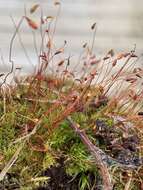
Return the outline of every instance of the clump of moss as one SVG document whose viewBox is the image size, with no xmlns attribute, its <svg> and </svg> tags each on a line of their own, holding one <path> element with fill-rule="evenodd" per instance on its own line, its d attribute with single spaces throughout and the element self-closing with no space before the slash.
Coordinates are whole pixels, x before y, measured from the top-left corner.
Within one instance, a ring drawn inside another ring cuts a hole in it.
<svg viewBox="0 0 143 190">
<path fill-rule="evenodd" d="M 22 189 L 30 187 L 37 188 L 44 185 L 44 183 L 48 184 L 49 177 L 43 176 L 43 172 L 54 167 L 58 167 L 59 163 L 59 159 L 63 159 L 65 171 L 68 175 L 78 179 L 79 189 L 90 189 L 93 184 L 90 180 L 90 174 L 94 175 L 94 179 L 96 182 L 97 173 L 97 169 L 93 162 L 93 159 L 83 143 L 77 135 L 70 127 L 68 122 L 65 118 L 60 121 L 59 126 L 54 128 L 53 121 L 57 120 L 57 119 L 63 111 L 66 105 L 58 106 L 47 116 L 46 114 L 49 109 L 51 109 L 51 103 L 39 101 L 39 99 L 42 99 L 44 93 L 44 101 L 55 96 L 51 91 L 45 93 L 45 88 L 41 89 L 41 96 L 37 95 L 38 97 L 31 95 L 29 97 L 29 91 L 22 88 L 21 92 L 21 86 L 15 89 L 14 95 L 12 100 L 6 102 L 6 112 L 1 119 L 0 138 L 0 151 L 2 158 L 0 166 L 2 170 L 23 141 L 25 136 L 31 132 L 40 120 L 39 127 L 35 134 L 31 135 L 29 139 L 27 139 L 17 159 L 16 163 L 10 169 L 6 175 L 4 181 L 4 182 L 0 184 L 6 187 L 8 186 L 12 188 L 14 184 Z M 72 113 L 71 115 L 74 121 L 75 121 L 80 125 L 82 130 L 86 131 L 91 141 L 97 145 L 109 154 L 113 154 L 112 150 L 106 142 L 107 140 L 111 141 L 111 139 L 106 139 L 108 138 L 107 134 L 112 135 L 112 140 L 120 138 L 120 141 L 122 137 L 121 129 L 118 133 L 118 129 L 114 126 L 114 122 L 112 118 L 101 114 L 104 108 L 102 104 L 100 109 L 98 108 L 94 113 L 89 109 Z M 21 98 L 19 99 L 15 98 L 20 92 Z M 100 145 L 101 136 L 105 140 Z M 34 109 L 34 113 L 30 111 Z M 117 132 L 118 136 L 115 136 Z"/>
</svg>

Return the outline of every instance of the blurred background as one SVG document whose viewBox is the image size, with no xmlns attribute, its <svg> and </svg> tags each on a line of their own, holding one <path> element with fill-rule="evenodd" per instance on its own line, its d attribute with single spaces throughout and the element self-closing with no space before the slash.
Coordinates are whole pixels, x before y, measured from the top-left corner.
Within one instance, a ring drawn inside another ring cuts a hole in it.
<svg viewBox="0 0 143 190">
<path fill-rule="evenodd" d="M 91 43 L 92 37 L 91 25 L 95 22 L 97 23 L 97 28 L 95 42 L 94 51 L 96 55 L 101 55 L 105 53 L 112 48 L 117 52 L 122 51 L 128 52 L 134 48 L 134 44 L 136 44 L 136 51 L 139 56 L 143 53 L 143 0 L 109 0 L 111 1 L 103 0 L 61 0 L 61 12 L 58 20 L 55 39 L 57 47 L 62 46 L 65 39 L 68 43 L 66 50 L 67 54 L 75 56 L 79 55 L 85 42 Z M 10 14 L 14 19 L 16 23 L 24 13 L 24 5 L 28 11 L 33 4 L 38 3 L 42 5 L 45 16 L 55 16 L 57 12 L 57 8 L 54 4 L 54 0 L 0 0 L 0 46 L 1 52 L 3 56 L 0 61 L 0 71 L 3 72 L 8 71 L 9 68 L 8 57 L 10 40 L 14 32 L 14 26 L 11 19 Z M 24 72 L 31 72 L 32 68 L 29 64 L 19 43 L 17 37 L 14 44 L 13 56 L 16 66 L 22 67 Z M 27 50 L 33 64 L 37 63 L 37 58 L 35 54 L 32 36 L 32 34 L 26 24 L 21 30 L 21 37 L 24 45 Z M 31 16 L 36 20 L 40 14 L 38 11 Z"/>
</svg>

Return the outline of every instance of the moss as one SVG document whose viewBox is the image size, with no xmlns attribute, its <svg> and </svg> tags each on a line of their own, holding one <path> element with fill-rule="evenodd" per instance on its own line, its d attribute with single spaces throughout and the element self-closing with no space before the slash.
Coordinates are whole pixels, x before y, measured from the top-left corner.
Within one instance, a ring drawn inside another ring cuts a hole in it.
<svg viewBox="0 0 143 190">
<path fill-rule="evenodd" d="M 3 149 L 7 149 L 11 141 L 15 139 L 16 130 L 15 127 L 15 112 L 11 112 L 13 113 L 7 113 L 4 118 L 4 120 L 3 118 L 1 122 L 0 133 L 0 150 L 2 151 Z"/>
<path fill-rule="evenodd" d="M 71 141 L 74 141 L 74 144 L 77 139 L 79 140 L 76 136 L 76 134 L 69 128 L 69 124 L 65 121 L 61 123 L 59 127 L 59 128 L 56 129 L 53 134 L 51 138 L 49 143 L 50 143 L 51 148 L 54 148 L 56 150 L 60 150 L 64 149 L 64 146 L 67 146 L 68 143 L 70 146 Z"/>
<path fill-rule="evenodd" d="M 6 101 L 6 112 L 3 116 L 3 100 L 0 101 L 1 120 L 0 135 L 0 154 L 3 158 L 0 163 L 0 169 L 2 170 L 7 163 L 11 158 L 19 146 L 21 142 L 13 144 L 14 141 L 32 131 L 38 121 L 42 118 L 42 122 L 40 124 L 36 134 L 31 136 L 30 140 L 27 140 L 16 162 L 9 171 L 11 178 L 11 182 L 9 181 L 10 188 L 15 183 L 17 184 L 19 189 L 33 189 L 47 182 L 47 179 L 42 176 L 44 171 L 53 166 L 57 166 L 59 158 L 64 158 L 64 165 L 66 173 L 72 177 L 79 176 L 79 189 L 83 190 L 92 188 L 89 175 L 91 172 L 95 178 L 99 175 L 97 168 L 94 164 L 91 156 L 82 142 L 75 132 L 70 127 L 65 117 L 59 124 L 56 129 L 52 122 L 59 118 L 64 110 L 66 105 L 57 107 L 47 115 L 45 114 L 52 108 L 52 104 L 46 102 L 42 103 L 37 100 L 54 100 L 58 96 L 47 88 L 40 86 L 40 92 L 33 92 L 36 88 L 30 90 L 26 87 L 19 85 L 13 92 L 13 98 Z M 95 136 L 96 129 L 95 122 L 98 119 L 105 122 L 106 125 L 109 129 L 114 127 L 113 119 L 107 116 L 104 112 L 104 105 L 95 110 L 87 109 L 80 112 L 75 112 L 71 114 L 72 119 L 77 122 L 86 133 L 93 143 L 97 144 L 106 151 L 106 146 L 102 147 Z M 122 184 L 116 183 L 115 188 L 118 190 L 123 188 Z M 63 89 L 67 97 L 69 87 Z M 31 97 L 36 101 L 30 101 Z M 6 178 L 4 181 L 7 183 Z"/>
<path fill-rule="evenodd" d="M 92 163 L 91 162 L 91 158 L 84 145 L 80 142 L 78 143 L 74 143 L 69 149 L 68 155 L 69 159 L 66 166 L 66 170 L 68 174 L 74 176 L 79 174 L 80 173 L 84 173 L 90 170 L 92 171 L 94 167 Z"/>
</svg>

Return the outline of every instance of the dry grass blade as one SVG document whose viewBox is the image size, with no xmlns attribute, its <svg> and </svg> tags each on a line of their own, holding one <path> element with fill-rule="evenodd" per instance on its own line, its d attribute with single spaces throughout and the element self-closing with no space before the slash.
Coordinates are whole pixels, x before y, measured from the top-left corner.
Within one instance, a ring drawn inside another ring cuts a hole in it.
<svg viewBox="0 0 143 190">
<path fill-rule="evenodd" d="M 11 168 L 18 158 L 19 155 L 23 147 L 23 143 L 16 151 L 12 157 L 1 172 L 0 173 L 0 181 L 2 181 L 9 170 Z"/>
<path fill-rule="evenodd" d="M 130 188 L 132 180 L 132 175 L 131 175 L 128 180 L 125 186 L 124 190 L 130 190 L 132 188 Z"/>
<path fill-rule="evenodd" d="M 108 170 L 107 166 L 102 160 L 101 155 L 98 154 L 99 149 L 94 145 L 92 143 L 89 139 L 85 133 L 86 132 L 81 131 L 78 125 L 72 120 L 70 116 L 67 119 L 71 125 L 71 126 L 74 130 L 80 137 L 83 142 L 86 146 L 92 155 L 95 159 L 95 161 L 100 170 L 103 180 L 103 189 L 106 190 L 112 190 L 113 188 L 112 182 L 111 181 L 111 177 Z"/>
</svg>

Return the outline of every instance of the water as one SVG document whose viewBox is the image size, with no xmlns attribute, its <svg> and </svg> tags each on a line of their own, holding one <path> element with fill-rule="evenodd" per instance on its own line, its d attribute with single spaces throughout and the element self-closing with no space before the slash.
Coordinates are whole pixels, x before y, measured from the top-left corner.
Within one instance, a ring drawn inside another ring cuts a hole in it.
<svg viewBox="0 0 143 190">
<path fill-rule="evenodd" d="M 133 48 L 135 43 L 137 46 L 136 50 L 138 54 L 143 54 L 143 31 L 142 33 L 143 25 L 143 0 L 123 0 L 125 1 L 117 0 L 109 0 L 111 1 L 103 0 L 63 0 L 62 3 L 61 13 L 58 21 L 55 39 L 57 48 L 63 45 L 64 40 L 67 40 L 68 45 L 66 50 L 67 54 L 76 55 L 80 53 L 82 46 L 85 42 L 91 43 L 92 37 L 91 25 L 95 22 L 97 23 L 97 30 L 94 51 L 97 55 L 103 54 L 113 47 L 117 52 L 122 51 L 129 51 Z M 24 4 L 28 10 L 35 3 L 40 2 L 43 8 L 45 16 L 53 15 L 54 16 L 57 12 L 57 7 L 54 6 L 52 0 L 38 0 L 40 1 L 32 0 L 0 0 L 0 47 L 2 50 L 3 55 L 5 64 L 0 61 L 0 68 L 1 72 L 5 72 L 9 70 L 8 56 L 10 39 L 14 31 L 14 27 L 10 15 L 12 15 L 16 23 L 20 17 L 24 14 Z M 15 65 L 23 68 L 23 72 L 31 72 L 33 67 L 29 64 L 17 39 L 16 38 L 14 45 L 13 52 L 13 58 L 15 62 Z M 32 63 L 33 64 L 37 63 L 37 58 L 34 49 L 32 37 L 31 33 L 27 27 L 26 29 L 26 22 L 21 29 L 21 34 L 24 45 L 27 50 Z M 35 20 L 38 20 L 38 11 L 34 15 Z M 40 44 L 39 40 L 37 43 Z"/>
</svg>

